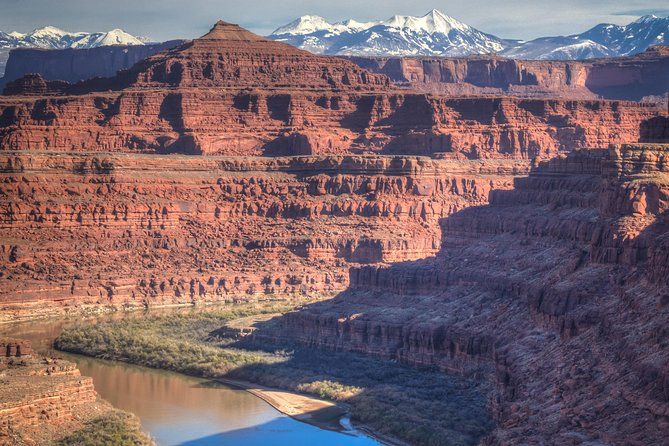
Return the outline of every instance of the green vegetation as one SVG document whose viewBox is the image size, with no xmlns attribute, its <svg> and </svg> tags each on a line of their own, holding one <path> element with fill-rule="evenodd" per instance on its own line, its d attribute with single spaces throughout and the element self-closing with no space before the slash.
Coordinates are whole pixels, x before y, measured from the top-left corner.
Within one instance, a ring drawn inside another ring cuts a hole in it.
<svg viewBox="0 0 669 446">
<path fill-rule="evenodd" d="M 221 309 L 197 313 L 152 315 L 139 319 L 126 319 L 94 325 L 84 325 L 65 330 L 55 343 L 59 349 L 106 359 L 118 360 L 210 378 L 221 377 L 244 380 L 268 386 L 298 391 L 350 404 L 352 419 L 362 422 L 383 434 L 395 436 L 415 444 L 436 445 L 473 445 L 494 427 L 486 409 L 485 388 L 471 381 L 434 370 L 419 369 L 358 354 L 316 350 L 290 345 L 261 345 L 224 337 L 229 331 L 219 329 L 226 324 L 247 316 L 285 312 L 295 307 L 289 303 L 259 303 L 230 306 Z"/>
<path fill-rule="evenodd" d="M 57 445 L 62 446 L 147 446 L 155 444 L 141 431 L 139 420 L 133 415 L 120 411 L 114 410 L 108 414 L 90 421 L 81 429 L 69 435 L 58 442 Z"/>
</svg>

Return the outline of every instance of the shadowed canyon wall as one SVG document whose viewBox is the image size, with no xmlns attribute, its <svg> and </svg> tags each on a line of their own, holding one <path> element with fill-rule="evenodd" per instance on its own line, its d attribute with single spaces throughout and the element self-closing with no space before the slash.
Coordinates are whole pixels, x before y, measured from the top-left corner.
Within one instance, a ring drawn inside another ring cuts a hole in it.
<svg viewBox="0 0 669 446">
<path fill-rule="evenodd" d="M 351 268 L 349 289 L 329 301 L 317 303 L 258 326 L 254 334 L 257 338 L 298 340 L 311 346 L 364 352 L 477 376 L 487 376 L 497 386 L 491 404 L 499 426 L 485 444 L 579 444 L 591 442 L 614 445 L 633 444 L 662 445 L 669 430 L 669 355 L 666 322 L 669 315 L 667 288 L 669 225 L 669 145 L 616 146 L 608 150 L 579 151 L 538 164 L 527 177 L 517 178 L 512 189 L 491 191 L 489 205 L 471 207 L 441 219 L 442 237 L 439 253 L 419 260 Z"/>
<path fill-rule="evenodd" d="M 143 45 L 116 45 L 85 49 L 73 49 L 51 50 L 23 48 L 12 50 L 9 54 L 4 75 L 0 80 L 0 91 L 8 83 L 29 74 L 40 74 L 44 79 L 66 81 L 72 83 L 96 77 L 111 77 L 121 70 L 128 69 L 138 62 L 157 53 L 174 47 L 184 43 L 184 41 L 176 40 L 162 43 L 154 43 Z"/>
</svg>

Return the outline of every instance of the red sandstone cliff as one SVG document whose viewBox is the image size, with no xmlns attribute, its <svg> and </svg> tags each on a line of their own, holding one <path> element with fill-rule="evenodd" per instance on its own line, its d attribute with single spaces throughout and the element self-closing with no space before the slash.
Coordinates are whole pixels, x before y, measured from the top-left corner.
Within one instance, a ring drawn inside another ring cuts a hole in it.
<svg viewBox="0 0 669 446">
<path fill-rule="evenodd" d="M 81 375 L 75 364 L 68 361 L 40 357 L 33 352 L 28 341 L 2 338 L 0 342 L 0 371 L 2 382 L 0 389 L 0 445 L 50 445 L 72 432 L 83 427 L 84 423 L 102 415 L 110 413 L 113 409 L 108 403 L 100 399 L 94 389 L 92 379 Z"/>
<path fill-rule="evenodd" d="M 257 298 L 297 294 L 307 297 L 340 291 L 348 286 L 348 270 L 351 265 L 418 259 L 435 253 L 440 247 L 437 220 L 471 205 L 486 204 L 490 190 L 510 187 L 513 176 L 527 172 L 528 164 L 522 161 L 460 161 L 407 157 L 370 157 L 346 156 L 282 158 L 225 158 L 135 155 L 54 154 L 16 152 L 0 156 L 0 196 L 8 198 L 0 203 L 0 226 L 2 230 L 0 294 L 3 315 L 7 318 L 72 309 L 87 305 L 138 306 Z"/>
<path fill-rule="evenodd" d="M 8 85 L 8 92 L 14 95 L 0 99 L 0 148 L 7 150 L 109 151 L 237 155 L 288 155 L 350 153 L 430 154 L 445 152 L 461 153 L 470 158 L 543 156 L 580 147 L 605 146 L 611 143 L 636 142 L 654 119 L 667 116 L 667 109 L 655 105 L 613 101 L 578 101 L 499 98 L 451 98 L 395 89 L 386 76 L 371 73 L 344 59 L 313 55 L 281 43 L 266 40 L 236 26 L 220 22 L 209 34 L 172 50 L 153 56 L 111 79 L 97 79 L 69 86 L 47 82 L 37 78 L 25 78 Z"/>
</svg>

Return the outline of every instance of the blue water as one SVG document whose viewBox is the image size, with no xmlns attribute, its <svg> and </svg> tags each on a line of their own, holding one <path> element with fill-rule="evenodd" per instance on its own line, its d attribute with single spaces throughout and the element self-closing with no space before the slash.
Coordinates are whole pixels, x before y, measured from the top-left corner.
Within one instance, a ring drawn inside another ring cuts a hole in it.
<svg viewBox="0 0 669 446">
<path fill-rule="evenodd" d="M 110 361 L 106 361 L 75 355 L 68 355 L 58 352 L 58 356 L 66 356 L 77 363 L 83 376 L 92 376 L 97 393 L 116 407 L 133 413 L 140 418 L 143 429 L 161 446 L 185 445 L 192 446 L 228 445 L 233 446 L 334 446 L 363 446 L 380 445 L 377 441 L 356 431 L 348 433 L 325 430 L 293 419 L 282 414 L 264 401 L 245 391 L 228 387 L 218 383 L 174 373 Z M 51 343 L 63 327 L 63 323 L 47 322 L 35 322 L 3 328 L 13 336 L 31 340 L 35 349 L 43 353 L 51 353 Z"/>
</svg>

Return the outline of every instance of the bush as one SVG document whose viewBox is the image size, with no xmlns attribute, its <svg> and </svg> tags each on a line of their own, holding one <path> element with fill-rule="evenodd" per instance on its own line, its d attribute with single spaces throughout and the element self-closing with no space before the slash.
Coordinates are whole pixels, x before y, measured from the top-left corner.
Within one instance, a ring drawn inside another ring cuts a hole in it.
<svg viewBox="0 0 669 446">
<path fill-rule="evenodd" d="M 437 445 L 474 445 L 494 427 L 486 408 L 486 387 L 460 377 L 450 376 L 436 370 L 420 369 L 353 353 L 322 351 L 290 345 L 260 345 L 219 338 L 210 335 L 227 322 L 242 317 L 288 310 L 292 308 L 289 304 L 255 304 L 193 314 L 145 317 L 140 320 L 129 319 L 89 326 L 74 327 L 63 331 L 56 344 L 59 349 L 106 359 L 118 360 L 210 378 L 222 377 L 245 380 L 263 385 L 308 393 L 316 396 L 349 404 L 352 418 L 368 425 L 376 431 L 400 438 L 414 444 Z"/>
<path fill-rule="evenodd" d="M 61 446 L 146 446 L 155 444 L 141 431 L 139 420 L 133 415 L 120 411 L 115 410 L 108 414 L 93 420 L 86 423 L 85 427 L 69 435 L 56 443 Z"/>
</svg>

